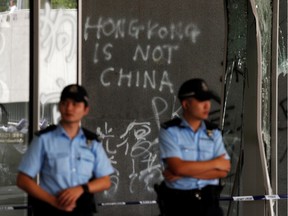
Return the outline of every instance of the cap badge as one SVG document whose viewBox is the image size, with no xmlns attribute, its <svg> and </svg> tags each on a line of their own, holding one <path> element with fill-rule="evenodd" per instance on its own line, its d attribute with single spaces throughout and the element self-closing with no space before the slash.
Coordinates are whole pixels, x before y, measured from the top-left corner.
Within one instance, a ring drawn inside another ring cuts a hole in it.
<svg viewBox="0 0 288 216">
<path fill-rule="evenodd" d="M 203 91 L 208 91 L 208 87 L 203 81 L 202 83 L 202 87 Z"/>
<path fill-rule="evenodd" d="M 76 85 L 74 85 L 70 87 L 69 91 L 73 93 L 77 93 L 78 91 L 78 89 Z"/>
<path fill-rule="evenodd" d="M 88 139 L 87 138 L 86 143 L 88 148 L 91 148 L 92 142 L 92 140 Z"/>
<path fill-rule="evenodd" d="M 207 128 L 207 133 L 208 137 L 212 137 L 213 133 L 213 131 L 212 130 L 208 130 Z"/>
</svg>

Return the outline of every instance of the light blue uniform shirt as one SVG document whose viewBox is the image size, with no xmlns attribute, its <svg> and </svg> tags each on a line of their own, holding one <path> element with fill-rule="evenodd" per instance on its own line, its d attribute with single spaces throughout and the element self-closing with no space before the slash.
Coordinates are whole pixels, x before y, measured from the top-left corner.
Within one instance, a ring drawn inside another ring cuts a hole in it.
<svg viewBox="0 0 288 216">
<path fill-rule="evenodd" d="M 203 161 L 210 160 L 223 154 L 226 154 L 225 158 L 229 159 L 229 157 L 224 146 L 221 133 L 218 129 L 210 130 L 207 131 L 204 121 L 202 123 L 199 129 L 195 133 L 187 122 L 183 118 L 179 125 L 174 125 L 167 128 L 161 128 L 159 136 L 160 148 L 160 154 L 162 159 L 176 157 L 186 161 Z M 208 185 L 219 185 L 219 179 L 212 179 L 206 180 L 202 179 L 198 179 L 190 177 L 184 177 L 174 181 L 170 182 L 166 180 L 166 185 L 171 188 L 178 189 L 186 190 L 195 189 L 200 189 Z"/>
<path fill-rule="evenodd" d="M 112 174 L 114 170 L 101 143 L 96 140 L 87 141 L 82 129 L 81 128 L 76 136 L 72 141 L 67 135 L 64 129 L 59 124 L 56 129 L 42 134 L 33 138 L 32 142 L 27 151 L 24 155 L 19 166 L 19 171 L 20 171 L 33 178 L 39 173 L 40 175 L 40 186 L 46 191 L 54 195 L 55 195 L 62 190 L 67 188 L 87 183 L 92 176 L 98 178 Z"/>
</svg>

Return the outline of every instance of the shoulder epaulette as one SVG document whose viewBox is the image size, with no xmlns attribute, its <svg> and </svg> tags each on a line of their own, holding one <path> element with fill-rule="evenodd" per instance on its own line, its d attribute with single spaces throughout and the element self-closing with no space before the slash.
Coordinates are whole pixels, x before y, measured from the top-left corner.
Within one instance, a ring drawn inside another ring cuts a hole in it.
<svg viewBox="0 0 288 216">
<path fill-rule="evenodd" d="M 213 129 L 214 130 L 218 129 L 219 131 L 219 129 L 218 125 L 215 124 L 209 121 L 205 120 L 204 123 L 205 121 L 207 135 L 210 137 L 212 137 L 213 133 Z"/>
<path fill-rule="evenodd" d="M 218 125 L 209 121 L 205 120 L 205 122 L 204 120 L 207 130 L 210 130 L 219 129 Z"/>
<path fill-rule="evenodd" d="M 170 127 L 176 126 L 180 126 L 180 125 L 182 121 L 180 118 L 177 117 L 161 124 L 161 127 L 165 129 L 169 128 Z"/>
<path fill-rule="evenodd" d="M 95 140 L 99 142 L 100 141 L 99 136 L 95 133 L 84 128 L 82 128 L 84 134 L 87 140 Z"/>
<path fill-rule="evenodd" d="M 35 133 L 36 136 L 39 136 L 48 132 L 55 130 L 57 127 L 56 125 L 51 125 L 49 126 L 44 129 L 40 130 L 36 132 Z"/>
</svg>

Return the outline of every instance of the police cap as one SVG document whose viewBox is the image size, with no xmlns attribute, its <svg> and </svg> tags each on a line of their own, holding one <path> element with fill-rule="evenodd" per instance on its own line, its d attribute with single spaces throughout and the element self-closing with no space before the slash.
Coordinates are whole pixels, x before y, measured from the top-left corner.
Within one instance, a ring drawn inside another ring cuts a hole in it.
<svg viewBox="0 0 288 216">
<path fill-rule="evenodd" d="M 72 99 L 77 102 L 84 102 L 87 107 L 88 105 L 88 100 L 89 100 L 87 92 L 84 87 L 81 86 L 77 84 L 72 84 L 67 86 L 63 89 L 63 90 L 61 94 L 60 101 L 64 101 L 69 98 L 70 99 Z"/>
<path fill-rule="evenodd" d="M 209 100 L 213 98 L 217 98 L 217 97 L 213 92 L 208 89 L 208 86 L 206 82 L 202 79 L 198 78 L 194 78 L 186 81 L 182 84 L 179 90 L 178 95 L 179 100 L 181 101 L 187 98 L 193 97 L 200 101 L 202 101 Z"/>
</svg>

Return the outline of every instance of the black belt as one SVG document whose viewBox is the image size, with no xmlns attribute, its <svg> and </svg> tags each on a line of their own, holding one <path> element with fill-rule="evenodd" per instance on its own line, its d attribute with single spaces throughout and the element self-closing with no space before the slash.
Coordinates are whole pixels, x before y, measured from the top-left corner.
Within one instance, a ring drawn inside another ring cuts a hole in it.
<svg viewBox="0 0 288 216">
<path fill-rule="evenodd" d="M 163 193 L 167 193 L 176 196 L 181 196 L 188 197 L 195 200 L 214 200 L 218 199 L 223 188 L 223 186 L 219 185 L 209 185 L 204 187 L 200 189 L 183 190 L 177 189 L 168 188 L 164 182 L 161 184 L 162 190 L 166 191 Z"/>
</svg>

